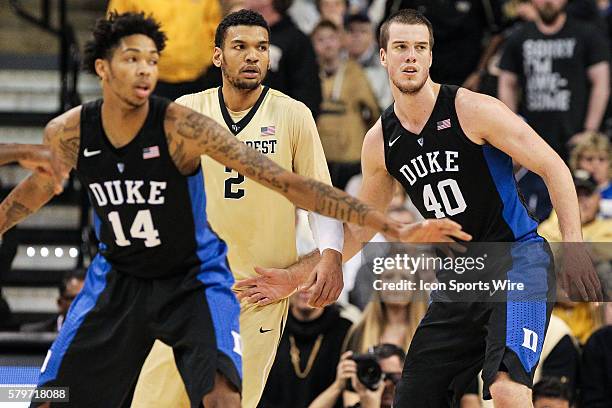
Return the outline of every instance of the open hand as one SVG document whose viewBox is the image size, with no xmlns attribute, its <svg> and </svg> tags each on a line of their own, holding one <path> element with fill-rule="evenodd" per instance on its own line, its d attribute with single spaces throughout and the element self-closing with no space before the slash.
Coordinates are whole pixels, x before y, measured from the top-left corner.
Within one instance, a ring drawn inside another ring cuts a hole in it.
<svg viewBox="0 0 612 408">
<path fill-rule="evenodd" d="M 236 290 L 237 297 L 241 302 L 244 298 L 250 303 L 254 303 L 260 306 L 264 306 L 275 302 L 281 299 L 291 296 L 297 289 L 299 282 L 296 282 L 287 269 L 271 268 L 255 267 L 254 269 L 258 276 L 238 281 L 234 286 Z"/>
<path fill-rule="evenodd" d="M 591 259 L 584 243 L 574 242 L 563 244 L 563 257 L 561 271 L 561 284 L 563 289 L 571 300 L 594 301 L 601 301 L 603 298 L 601 284 Z"/>
</svg>

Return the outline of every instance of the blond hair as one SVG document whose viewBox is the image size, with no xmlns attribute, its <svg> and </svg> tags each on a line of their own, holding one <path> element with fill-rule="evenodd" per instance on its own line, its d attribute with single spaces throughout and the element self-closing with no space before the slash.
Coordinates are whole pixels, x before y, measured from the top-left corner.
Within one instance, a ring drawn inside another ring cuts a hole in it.
<svg viewBox="0 0 612 408">
<path fill-rule="evenodd" d="M 344 348 L 349 348 L 358 353 L 366 353 L 370 347 L 380 344 L 381 337 L 388 322 L 384 305 L 378 292 L 374 291 L 371 299 L 364 310 L 360 321 L 351 328 L 346 338 L 348 342 Z M 424 316 L 427 309 L 427 302 L 423 300 L 416 300 L 404 305 L 409 309 L 408 318 L 406 324 L 407 331 L 404 340 L 404 344 L 397 344 L 405 351 L 407 351 L 411 342 L 417 327 L 421 320 Z"/>
<path fill-rule="evenodd" d="M 577 136 L 581 141 L 575 146 L 571 152 L 569 161 L 570 167 L 572 171 L 579 169 L 578 164 L 581 158 L 585 153 L 590 151 L 603 152 L 608 155 L 608 160 L 612 162 L 612 146 L 608 138 L 604 134 L 593 131 L 586 131 Z M 608 178 L 612 178 L 612 166 L 609 167 Z"/>
</svg>

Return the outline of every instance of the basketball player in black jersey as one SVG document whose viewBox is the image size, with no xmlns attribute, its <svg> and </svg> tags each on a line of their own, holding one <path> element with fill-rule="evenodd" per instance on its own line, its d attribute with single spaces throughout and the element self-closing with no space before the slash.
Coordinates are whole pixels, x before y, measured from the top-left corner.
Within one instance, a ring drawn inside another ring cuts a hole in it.
<svg viewBox="0 0 612 408">
<path fill-rule="evenodd" d="M 480 242 L 509 242 L 538 254 L 519 252 L 507 274 L 522 280 L 529 279 L 541 291 L 529 301 L 479 302 L 466 303 L 433 302 L 416 332 L 407 355 L 402 380 L 397 389 L 395 408 L 444 407 L 459 403 L 458 399 L 471 379 L 482 369 L 485 399 L 493 398 L 496 407 L 520 408 L 532 406 L 530 391 L 533 375 L 541 353 L 551 308 L 546 296 L 554 290 L 554 279 L 549 279 L 552 262 L 542 239 L 536 232 L 537 222 L 530 217 L 519 197 L 512 174 L 512 158 L 541 176 L 546 183 L 559 218 L 564 241 L 574 243 L 582 241 L 578 203 L 570 172 L 558 155 L 526 124 L 497 99 L 461 88 L 434 83 L 428 75 L 432 60 L 433 35 L 431 23 L 417 11 L 405 9 L 391 16 L 380 28 L 380 58 L 389 75 L 395 102 L 365 136 L 362 152 L 363 183 L 358 198 L 384 212 L 392 199 L 394 179 L 400 182 L 421 214 L 430 219 L 448 217 L 462 225 L 464 231 Z M 566 256 L 565 277 L 577 270 L 571 280 L 584 299 L 600 299 L 600 285 L 587 254 L 576 245 L 568 245 L 573 254 Z M 245 295 L 256 293 L 270 301 L 291 289 L 282 282 L 289 273 L 303 280 L 309 272 L 291 268 L 284 270 L 267 270 L 264 276 L 243 281 L 250 286 Z M 348 259 L 359 250 L 359 242 L 368 242 L 374 235 L 362 228 L 350 226 L 345 234 L 343 259 Z"/>
<path fill-rule="evenodd" d="M 236 139 L 213 120 L 169 101 L 150 96 L 157 82 L 157 61 L 166 39 L 154 20 L 141 14 L 126 13 L 99 20 L 85 52 L 85 66 L 101 78 L 103 99 L 79 106 L 53 119 L 45 128 L 44 141 L 59 157 L 66 169 L 73 169 L 88 192 L 94 209 L 95 230 L 100 241 L 100 251 L 89 267 L 84 288 L 73 303 L 65 322 L 42 367 L 38 386 L 69 386 L 70 407 L 115 407 L 128 405 L 141 366 L 156 338 L 173 347 L 175 358 L 193 407 L 202 403 L 207 407 L 238 407 L 240 403 L 240 341 L 238 323 L 239 305 L 230 288 L 234 281 L 226 263 L 226 246 L 207 225 L 200 156 L 205 154 L 280 193 L 300 207 L 386 232 L 406 242 L 425 231 L 437 239 L 449 240 L 460 232 L 459 224 L 446 220 L 424 226 L 400 226 L 377 211 L 333 188 L 287 171 Z M 45 174 L 35 173 L 15 188 L 0 206 L 0 234 L 43 206 L 53 195 L 53 183 Z"/>
<path fill-rule="evenodd" d="M 534 243 L 543 242 L 536 232 L 537 222 L 530 217 L 517 192 L 512 171 L 512 159 L 543 177 L 559 219 L 564 242 L 582 242 L 578 203 L 570 172 L 559 156 L 526 124 L 497 99 L 461 88 L 434 83 L 428 75 L 432 60 L 433 35 L 431 23 L 419 13 L 412 10 L 400 10 L 383 24 L 380 35 L 380 57 L 389 74 L 395 103 L 385 111 L 378 122 L 365 136 L 363 151 L 364 180 L 360 197 L 378 208 L 384 208 L 391 196 L 393 178 L 401 183 L 422 215 L 427 218 L 449 217 L 461 224 L 474 241 Z M 406 359 L 402 380 L 396 391 L 396 407 L 431 407 L 448 406 L 470 379 L 464 375 L 475 375 L 482 367 L 485 398 L 493 398 L 496 407 L 530 407 L 532 378 L 541 352 L 552 304 L 542 301 L 490 303 L 455 303 L 433 302 L 415 335 Z M 573 269 L 590 272 L 576 277 L 576 284 L 592 301 L 598 298 L 599 284 L 585 252 L 575 251 Z M 514 262 L 523 266 L 511 271 L 517 275 L 526 274 L 550 290 L 547 274 L 551 261 L 545 251 L 539 256 Z"/>
</svg>

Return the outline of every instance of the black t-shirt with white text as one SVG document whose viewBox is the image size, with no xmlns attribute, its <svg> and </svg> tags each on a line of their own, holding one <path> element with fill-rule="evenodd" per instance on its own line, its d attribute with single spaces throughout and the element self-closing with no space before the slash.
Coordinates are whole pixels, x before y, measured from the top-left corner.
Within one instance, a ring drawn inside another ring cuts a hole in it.
<svg viewBox="0 0 612 408">
<path fill-rule="evenodd" d="M 591 24 L 568 18 L 562 29 L 551 35 L 542 34 L 534 23 L 527 23 L 510 37 L 506 44 L 500 64 L 500 69 L 516 73 L 523 93 L 519 107 L 519 112 L 532 127 L 563 157 L 567 157 L 566 143 L 571 136 L 583 130 L 589 100 L 590 88 L 588 68 L 603 61 L 608 61 L 610 56 L 607 41 L 601 32 Z"/>
</svg>

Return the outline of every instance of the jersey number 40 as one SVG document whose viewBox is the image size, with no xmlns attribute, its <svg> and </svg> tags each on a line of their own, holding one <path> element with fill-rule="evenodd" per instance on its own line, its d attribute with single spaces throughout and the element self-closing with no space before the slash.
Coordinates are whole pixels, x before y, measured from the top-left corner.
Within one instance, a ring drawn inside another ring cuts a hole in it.
<svg viewBox="0 0 612 408">
<path fill-rule="evenodd" d="M 467 205 L 456 180 L 452 179 L 446 179 L 437 183 L 437 190 L 442 202 L 442 205 L 437 198 L 430 183 L 423 187 L 423 203 L 425 208 L 429 211 L 434 211 L 435 218 L 443 218 L 447 216 L 452 216 L 463 212 L 467 207 Z M 454 199 L 455 203 L 452 205 L 449 199 L 448 192 L 450 192 Z M 442 207 L 444 207 L 444 211 L 442 211 Z"/>
</svg>

